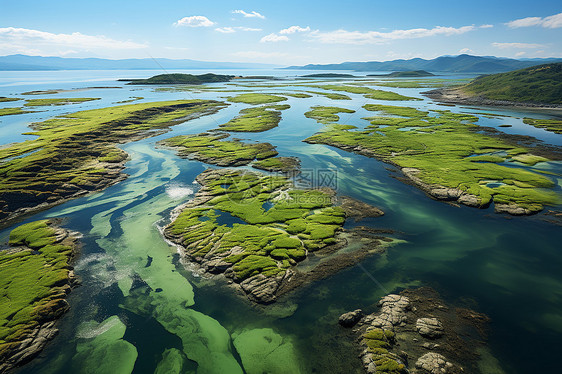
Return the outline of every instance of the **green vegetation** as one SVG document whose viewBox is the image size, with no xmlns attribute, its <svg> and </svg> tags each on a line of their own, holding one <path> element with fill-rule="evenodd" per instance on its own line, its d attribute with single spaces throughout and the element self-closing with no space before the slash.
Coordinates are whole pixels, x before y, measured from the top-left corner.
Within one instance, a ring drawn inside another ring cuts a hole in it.
<svg viewBox="0 0 562 374">
<path fill-rule="evenodd" d="M 278 126 L 281 119 L 281 114 L 280 110 L 284 110 L 288 108 L 288 105 L 277 105 L 273 106 L 264 106 L 242 109 L 238 116 L 226 123 L 219 126 L 222 129 L 226 131 L 237 132 L 261 132 L 266 131 Z"/>
<path fill-rule="evenodd" d="M 312 96 L 308 94 L 304 93 L 279 93 L 279 95 L 288 96 L 298 98 L 311 98 Z"/>
<path fill-rule="evenodd" d="M 34 130 L 28 134 L 37 135 L 35 139 L 13 144 L 0 150 L 0 219 L 16 216 L 23 213 L 20 209 L 31 209 L 41 204 L 52 205 L 64 201 L 64 199 L 107 187 L 122 178 L 120 171 L 127 154 L 115 146 L 116 144 L 155 135 L 164 131 L 170 126 L 191 117 L 214 113 L 225 105 L 215 101 L 194 100 L 192 101 L 174 101 L 132 104 L 78 112 L 69 115 L 58 117 L 34 124 Z"/>
<path fill-rule="evenodd" d="M 160 74 L 147 79 L 127 79 L 122 81 L 128 81 L 128 84 L 137 85 L 162 84 L 188 84 L 197 85 L 207 83 L 229 82 L 235 76 L 227 75 L 219 75 L 210 73 L 206 74 L 198 75 L 175 73 L 173 74 Z"/>
<path fill-rule="evenodd" d="M 355 77 L 354 75 L 350 74 L 330 73 L 319 73 L 315 74 L 304 75 L 301 77 L 314 78 L 351 78 Z"/>
<path fill-rule="evenodd" d="M 480 96 L 487 99 L 498 100 L 506 100 L 516 102 L 541 103 L 552 104 L 562 104 L 562 62 L 535 66 L 510 72 L 483 76 L 477 78 L 470 83 L 462 87 L 461 90 L 471 95 Z"/>
<path fill-rule="evenodd" d="M 320 92 L 312 91 L 305 91 L 311 94 L 320 95 L 321 95 L 333 100 L 350 100 L 352 99 L 348 96 L 343 94 L 331 93 Z"/>
<path fill-rule="evenodd" d="M 45 323 L 56 320 L 69 308 L 65 299 L 70 290 L 71 276 L 69 263 L 74 251 L 74 240 L 67 236 L 64 230 L 59 229 L 54 226 L 54 221 L 43 220 L 22 225 L 14 229 L 10 234 L 10 249 L 0 251 L 0 359 L 1 363 L 18 364 L 9 361 L 16 353 L 23 340 L 35 338 L 35 330 Z M 37 342 L 40 350 L 45 342 Z"/>
<path fill-rule="evenodd" d="M 408 371 L 400 358 L 389 350 L 396 344 L 395 334 L 392 331 L 379 328 L 375 328 L 367 331 L 363 336 L 363 342 L 367 347 L 368 351 L 373 354 L 373 361 L 375 364 L 377 369 L 377 373 L 392 374 L 406 374 Z"/>
<path fill-rule="evenodd" d="M 22 108 L 0 108 L 0 116 L 11 115 L 15 115 L 19 114 L 30 113 L 34 111 L 30 111 L 22 110 Z"/>
<path fill-rule="evenodd" d="M 333 107 L 319 106 L 315 106 L 309 111 L 304 114 L 307 118 L 311 118 L 322 124 L 326 124 L 331 122 L 335 122 L 339 121 L 338 113 L 355 113 L 355 110 L 348 109 L 344 108 Z"/>
<path fill-rule="evenodd" d="M 333 206 L 331 196 L 319 190 L 295 190 L 287 178 L 279 176 L 271 176 L 235 170 L 224 169 L 222 170 L 208 170 L 198 177 L 198 181 L 202 186 L 196 197 L 166 229 L 166 235 L 177 243 L 182 245 L 190 256 L 197 261 L 212 258 L 221 258 L 225 265 L 221 271 L 232 268 L 237 282 L 260 274 L 270 277 L 278 275 L 306 258 L 308 252 L 318 250 L 336 242 L 335 235 L 341 229 L 345 219 L 345 213 L 341 208 Z M 229 223 L 218 223 L 226 215 L 240 219 Z"/>
<path fill-rule="evenodd" d="M 523 121 L 526 124 L 528 124 L 538 128 L 542 128 L 548 131 L 550 131 L 558 134 L 562 134 L 562 120 L 535 119 L 531 118 L 524 118 Z"/>
<path fill-rule="evenodd" d="M 372 74 L 366 75 L 369 77 L 422 77 L 433 76 L 435 75 L 424 70 L 413 70 L 411 71 L 399 71 L 381 75 Z"/>
<path fill-rule="evenodd" d="M 401 101 L 410 100 L 422 100 L 417 98 L 404 96 L 393 92 L 381 90 L 373 89 L 368 87 L 358 86 L 336 85 L 323 85 L 319 86 L 310 86 L 316 88 L 321 88 L 327 90 L 340 91 L 357 94 L 363 94 L 366 98 L 378 100 L 388 100 L 393 101 L 397 100 Z"/>
<path fill-rule="evenodd" d="M 0 96 L 0 102 L 6 102 L 17 101 L 21 100 L 20 98 L 10 97 L 6 97 Z"/>
<path fill-rule="evenodd" d="M 100 100 L 100 98 L 50 98 L 48 99 L 31 99 L 26 102 L 23 106 L 42 106 L 59 105 L 63 105 L 79 103 L 97 100 Z"/>
<path fill-rule="evenodd" d="M 300 162 L 297 158 L 293 157 L 276 157 L 257 161 L 252 164 L 254 168 L 268 171 L 273 172 L 280 172 L 287 173 L 298 170 Z"/>
<path fill-rule="evenodd" d="M 242 94 L 232 97 L 228 98 L 228 101 L 236 103 L 244 103 L 253 105 L 274 103 L 282 101 L 286 101 L 288 99 L 283 97 L 269 94 L 253 93 L 245 93 L 247 94 Z"/>
<path fill-rule="evenodd" d="M 477 117 L 465 114 L 456 114 L 449 111 L 436 110 L 431 114 L 412 108 L 366 104 L 365 109 L 400 117 L 370 117 L 371 125 L 361 131 L 352 126 L 332 125 L 326 130 L 307 139 L 306 142 L 327 144 L 369 156 L 379 158 L 403 168 L 409 168 L 406 173 L 416 184 L 438 199 L 454 200 L 470 206 L 487 207 L 493 199 L 498 211 L 507 211 L 513 214 L 529 214 L 542 210 L 544 205 L 552 205 L 558 203 L 559 199 L 555 192 L 546 190 L 556 185 L 548 178 L 528 170 L 497 164 L 505 160 L 523 162 L 530 165 L 547 159 L 530 154 L 527 149 L 508 144 L 502 140 L 478 133 L 479 126 L 468 123 L 476 121 Z M 499 181 L 498 185 L 489 185 L 494 181 Z M 502 152 L 505 156 L 491 155 Z"/>
<path fill-rule="evenodd" d="M 118 104 L 128 103 L 143 99 L 145 98 L 143 97 L 131 97 L 128 99 L 116 102 Z"/>
<path fill-rule="evenodd" d="M 178 154 L 182 157 L 188 157 L 211 164 L 222 166 L 237 166 L 246 165 L 255 160 L 260 160 L 276 156 L 278 154 L 270 143 L 246 143 L 236 140 L 221 140 L 228 137 L 228 134 L 217 134 L 203 133 L 195 135 L 177 136 L 162 141 L 159 143 L 178 149 Z"/>
</svg>

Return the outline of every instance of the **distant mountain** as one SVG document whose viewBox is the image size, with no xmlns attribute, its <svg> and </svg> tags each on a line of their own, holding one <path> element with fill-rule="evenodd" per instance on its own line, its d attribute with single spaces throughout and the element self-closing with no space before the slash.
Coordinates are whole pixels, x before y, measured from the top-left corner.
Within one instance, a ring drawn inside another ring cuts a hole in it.
<svg viewBox="0 0 562 374">
<path fill-rule="evenodd" d="M 433 72 L 462 73 L 490 73 L 505 72 L 551 62 L 562 62 L 562 59 L 529 59 L 521 60 L 484 56 L 475 56 L 464 54 L 456 56 L 443 56 L 429 60 L 418 58 L 407 60 L 402 59 L 382 62 L 346 62 L 339 64 L 316 65 L 312 64 L 301 66 L 291 66 L 286 69 L 325 70 L 343 70 L 366 71 L 402 71 L 423 70 Z"/>
<path fill-rule="evenodd" d="M 177 60 L 173 59 L 158 58 L 154 59 L 149 58 L 143 59 L 127 59 L 115 60 L 95 58 L 71 58 L 18 55 L 10 55 L 8 56 L 0 56 L 0 70 L 24 71 L 41 70 L 136 70 L 183 69 L 240 69 L 263 68 L 272 68 L 280 65 L 249 63 L 215 62 L 209 62 L 186 59 L 181 59 Z"/>
<path fill-rule="evenodd" d="M 535 66 L 506 73 L 502 73 L 482 76 L 477 78 L 470 83 L 462 87 L 461 90 L 471 95 L 493 100 L 504 100 L 516 102 L 542 103 L 553 104 L 562 104 L 562 63 L 554 63 Z"/>
</svg>

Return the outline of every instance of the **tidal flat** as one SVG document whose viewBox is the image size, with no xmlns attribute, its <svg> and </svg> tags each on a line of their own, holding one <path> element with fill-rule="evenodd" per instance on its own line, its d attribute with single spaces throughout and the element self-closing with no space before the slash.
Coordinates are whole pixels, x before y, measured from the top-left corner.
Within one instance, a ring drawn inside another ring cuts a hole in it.
<svg viewBox="0 0 562 374">
<path fill-rule="evenodd" d="M 419 95 L 430 79 L 400 80 L 400 87 L 387 86 L 395 95 L 375 95 L 380 80 L 345 77 L 335 85 L 360 89 L 331 90 L 334 82 L 308 82 L 315 91 L 303 91 L 302 80 L 285 78 L 282 84 L 248 85 L 252 92 L 223 97 L 230 85 L 217 82 L 188 91 L 135 85 L 116 90 L 97 89 L 90 95 L 98 100 L 63 106 L 44 106 L 41 112 L 4 116 L 1 123 L 25 135 L 26 141 L 4 145 L 0 151 L 7 188 L 43 198 L 28 203 L 39 207 L 1 220 L 5 228 L 0 234 L 8 249 L 9 233 L 26 224 L 64 216 L 61 226 L 84 235 L 72 267 L 81 284 L 66 299 L 70 307 L 54 326 L 60 331 L 39 356 L 17 370 L 22 373 L 55 373 L 109 370 L 119 373 L 268 373 L 363 372 L 368 366 L 359 357 L 361 336 L 379 366 L 389 372 L 419 371 L 443 356 L 457 369 L 459 365 L 474 372 L 525 373 L 536 369 L 557 370 L 552 358 L 562 326 L 557 316 L 562 304 L 551 295 L 561 292 L 558 226 L 548 222 L 560 208 L 560 162 L 541 148 L 491 135 L 489 128 L 534 138 L 534 145 L 559 146 L 559 135 L 534 126 L 523 118 L 546 122 L 559 120 L 546 114 L 500 109 L 494 118 L 473 108 L 442 107 Z M 387 295 L 405 295 L 417 309 L 406 312 L 406 329 L 370 330 L 357 335 L 337 324 L 342 313 L 361 309 L 374 320 L 386 304 L 378 302 Z M 455 341 L 467 316 L 480 323 L 491 319 L 487 336 L 463 347 L 462 356 L 440 349 Z M 447 189 L 446 201 L 429 193 L 437 187 L 456 188 L 477 197 L 475 207 L 454 199 Z M 65 88 L 60 82 L 36 87 L 18 86 L 0 89 L 0 96 L 16 97 L 31 89 L 46 91 Z M 448 311 L 431 303 L 420 305 L 417 295 L 428 285 L 436 289 Z M 396 344 L 415 337 L 419 342 L 403 346 L 412 359 L 406 362 Z M 502 203 L 534 216 L 513 216 L 518 210 L 502 211 Z M 144 102 L 130 105 L 125 101 L 142 96 Z M 66 195 L 72 185 L 80 187 L 77 194 Z M 106 80 L 99 85 L 114 87 L 116 80 Z M 455 314 L 459 307 L 473 314 Z M 5 101 L 3 108 L 19 104 Z"/>
</svg>

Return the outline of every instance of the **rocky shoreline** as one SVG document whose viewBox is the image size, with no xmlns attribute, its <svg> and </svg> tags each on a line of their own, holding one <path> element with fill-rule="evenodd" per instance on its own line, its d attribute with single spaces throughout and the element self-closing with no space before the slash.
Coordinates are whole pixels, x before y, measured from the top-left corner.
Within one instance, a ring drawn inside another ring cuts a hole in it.
<svg viewBox="0 0 562 374">
<path fill-rule="evenodd" d="M 479 356 L 478 349 L 485 345 L 483 341 L 486 337 L 486 327 L 489 321 L 488 317 L 468 309 L 458 308 L 445 304 L 434 289 L 426 287 L 405 290 L 397 294 L 390 294 L 381 298 L 378 304 L 378 311 L 365 316 L 361 310 L 346 313 L 339 317 L 339 324 L 345 328 L 352 328 L 361 351 L 360 356 L 366 373 L 417 374 L 454 374 L 483 372 L 478 363 Z"/>
<path fill-rule="evenodd" d="M 29 242 L 33 234 L 22 240 L 30 244 L 24 245 L 13 245 L 4 251 L 0 252 L 0 265 L 7 264 L 3 261 L 15 256 L 26 256 L 31 252 L 40 254 L 30 256 L 42 256 L 42 248 L 56 246 L 64 249 L 63 258 L 61 266 L 66 275 L 51 285 L 52 289 L 43 299 L 33 301 L 33 312 L 35 316 L 33 320 L 18 324 L 10 328 L 18 328 L 10 336 L 3 338 L 4 342 L 0 346 L 0 373 L 5 373 L 28 362 L 41 352 L 47 343 L 58 334 L 56 323 L 59 318 L 63 316 L 70 307 L 66 299 L 71 290 L 79 284 L 78 280 L 69 264 L 77 254 L 81 234 L 59 227 L 61 221 L 57 219 L 47 220 L 47 229 L 52 233 L 47 242 L 51 243 L 40 248 Z M 12 284 L 18 282 L 17 278 L 12 280 Z M 26 273 L 25 277 L 33 276 Z M 14 315 L 19 310 L 13 310 Z M 27 288 L 27 292 L 33 291 Z M 1 266 L 0 270 L 6 269 Z"/>
<path fill-rule="evenodd" d="M 479 96 L 473 96 L 468 94 L 457 88 L 439 88 L 434 90 L 423 92 L 421 94 L 433 100 L 450 104 L 473 105 L 480 106 L 503 107 L 533 108 L 536 109 L 553 109 L 562 110 L 562 105 L 524 102 L 516 102 L 504 100 L 495 100 L 489 99 Z"/>
<path fill-rule="evenodd" d="M 195 263 L 203 273 L 212 276 L 229 278 L 228 283 L 240 290 L 252 301 L 259 304 L 269 304 L 274 302 L 281 296 L 307 283 L 324 278 L 346 267 L 356 264 L 370 254 L 384 250 L 381 243 L 393 241 L 379 233 L 361 229 L 353 230 L 336 229 L 334 236 L 320 241 L 311 241 L 309 235 L 289 236 L 282 241 L 302 241 L 305 249 L 296 257 L 290 257 L 288 262 L 280 261 L 283 257 L 274 250 L 271 255 L 277 263 L 270 268 L 249 273 L 249 276 L 242 275 L 239 270 L 241 260 L 252 258 L 251 267 L 256 263 L 268 261 L 268 257 L 255 257 L 254 253 L 261 253 L 278 239 L 269 238 L 270 234 L 266 234 L 266 238 L 260 242 L 257 252 L 245 253 L 252 244 L 242 237 L 237 242 L 231 242 L 230 236 L 235 228 L 219 226 L 220 230 L 212 229 L 202 239 L 186 240 L 184 235 L 186 231 L 191 233 L 201 225 L 200 221 L 196 220 L 180 232 L 174 222 L 182 221 L 181 212 L 199 212 L 209 208 L 209 204 L 216 196 L 213 190 L 213 180 L 233 172 L 228 170 L 215 170 L 209 169 L 196 178 L 202 187 L 192 201 L 175 209 L 172 213 L 172 223 L 164 228 L 164 235 L 171 242 L 178 246 L 180 254 L 185 258 L 187 263 Z M 345 217 L 359 219 L 367 217 L 378 217 L 384 213 L 379 209 L 351 198 L 340 198 L 340 205 Z M 296 263 L 314 258 L 318 261 L 312 270 L 301 271 Z M 274 196 L 288 196 L 292 187 L 284 184 L 269 192 Z M 295 232 L 279 220 L 272 227 L 271 233 Z M 337 251 L 350 243 L 359 243 L 361 248 L 350 253 L 338 254 Z M 337 201 L 334 191 L 323 189 L 318 196 L 326 196 L 329 200 L 328 208 Z M 295 249 L 289 249 L 289 253 L 300 252 L 301 243 L 295 243 Z M 256 233 L 269 226 L 256 225 Z M 221 246 L 226 239 L 230 243 L 227 250 Z M 208 236 L 216 237 L 212 243 L 208 243 Z M 238 229 L 244 230 L 247 223 L 239 225 Z M 318 220 L 329 220 L 329 216 L 319 217 Z M 247 204 L 243 201 L 233 204 Z"/>
<path fill-rule="evenodd" d="M 33 161 L 14 172 L 6 167 L 8 171 L 0 170 L 0 180 L 7 185 L 12 182 L 19 183 L 26 180 L 35 188 L 0 191 L 0 227 L 7 227 L 16 220 L 88 194 L 101 191 L 127 178 L 127 175 L 122 172 L 129 157 L 127 153 L 115 146 L 168 132 L 170 126 L 202 116 L 212 114 L 220 110 L 220 106 L 202 106 L 201 110 L 196 111 L 198 103 L 189 103 L 151 108 L 132 112 L 129 116 L 121 120 L 113 120 L 101 125 L 102 129 L 93 130 L 86 134 L 81 133 L 62 140 L 57 154 L 51 155 L 47 158 Z M 196 110 L 187 115 L 158 125 L 153 129 L 134 128 L 139 124 L 160 115 L 165 115 L 176 110 Z M 38 178 L 38 170 L 53 170 L 42 179 Z M 39 135 L 42 130 L 41 123 L 31 126 Z M 74 165 L 72 159 L 80 160 Z M 23 176 L 12 176 L 17 173 Z"/>
</svg>

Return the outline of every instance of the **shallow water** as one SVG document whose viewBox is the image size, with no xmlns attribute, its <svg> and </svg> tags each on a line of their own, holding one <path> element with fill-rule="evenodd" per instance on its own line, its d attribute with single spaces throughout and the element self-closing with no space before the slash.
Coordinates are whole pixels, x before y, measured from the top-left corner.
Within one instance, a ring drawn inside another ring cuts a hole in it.
<svg viewBox="0 0 562 374">
<path fill-rule="evenodd" d="M 358 265 L 296 291 L 271 308 L 256 308 L 222 282 L 209 280 L 179 263 L 176 248 L 164 242 L 158 228 L 167 222 L 171 209 L 190 200 L 198 188 L 194 178 L 207 167 L 203 163 L 181 159 L 172 152 L 155 146 L 157 140 L 177 135 L 197 133 L 215 128 L 249 105 L 235 103 L 217 113 L 177 125 L 169 133 L 122 146 L 131 155 L 126 171 L 130 178 L 99 193 L 77 199 L 31 217 L 27 221 L 48 217 L 67 217 L 64 226 L 84 233 L 84 245 L 75 267 L 83 285 L 72 292 L 69 300 L 72 308 L 59 322 L 60 333 L 37 359 L 19 371 L 23 373 L 46 373 L 87 372 L 98 367 L 99 361 L 83 358 L 114 350 L 124 353 L 116 358 L 107 358 L 106 364 L 117 372 L 131 372 L 125 362 L 134 361 L 134 373 L 152 373 L 183 364 L 183 373 L 241 373 L 266 364 L 274 372 L 282 372 L 272 361 L 248 362 L 238 355 L 281 342 L 273 361 L 293 362 L 292 372 L 315 373 L 362 372 L 350 338 L 337 324 L 337 317 L 345 311 L 361 308 L 370 312 L 381 295 L 411 286 L 428 285 L 437 289 L 446 300 L 484 312 L 492 318 L 489 337 L 490 351 L 506 373 L 555 372 L 559 369 L 552 359 L 558 352 L 562 326 L 562 257 L 559 250 L 562 237 L 560 227 L 544 222 L 541 215 L 530 217 L 505 217 L 493 214 L 492 208 L 484 210 L 453 206 L 429 199 L 420 191 L 395 179 L 399 175 L 391 165 L 322 145 L 307 144 L 301 141 L 323 127 L 302 115 L 313 105 L 339 106 L 356 110 L 354 114 L 341 114 L 341 123 L 363 127 L 370 124 L 361 118 L 374 115 L 361 108 L 366 102 L 473 113 L 489 113 L 493 110 L 438 106 L 427 99 L 417 102 L 390 102 L 371 100 L 346 92 L 353 100 L 334 101 L 318 95 L 307 99 L 289 98 L 279 126 L 264 133 L 232 135 L 237 138 L 273 143 L 281 156 L 297 156 L 314 185 L 322 173 L 330 173 L 338 192 L 373 204 L 386 211 L 383 217 L 362 221 L 364 225 L 395 230 L 400 243 L 389 247 L 384 255 L 374 255 Z M 65 106 L 40 108 L 44 112 L 0 117 L 0 144 L 25 140 L 28 123 L 79 110 L 104 107 L 133 96 L 144 96 L 143 101 L 196 98 L 217 99 L 231 95 L 224 92 L 156 92 L 153 87 L 126 86 L 116 78 L 151 76 L 151 71 L 65 72 L 0 73 L 0 96 L 13 96 L 29 90 L 111 86 L 119 87 L 32 97 L 99 97 L 103 100 Z M 489 118 L 481 114 L 479 123 L 510 133 L 530 135 L 553 145 L 562 145 L 562 137 L 522 123 L 523 116 L 542 118 L 541 114 L 509 110 L 495 110 L 510 117 Z M 534 168 L 562 174 L 562 163 L 539 163 Z M 271 72 L 236 72 L 247 75 L 295 75 L 284 70 Z M 420 98 L 421 89 L 385 89 Z M 263 92 L 279 92 L 288 88 L 264 88 Z M 17 106 L 23 102 L 0 103 L 0 107 Z M 227 225 L 233 218 L 219 213 Z M 10 227 L 0 233 L 4 241 Z M 562 182 L 555 178 L 558 193 Z M 506 123 L 513 124 L 510 128 L 497 127 Z"/>
</svg>

